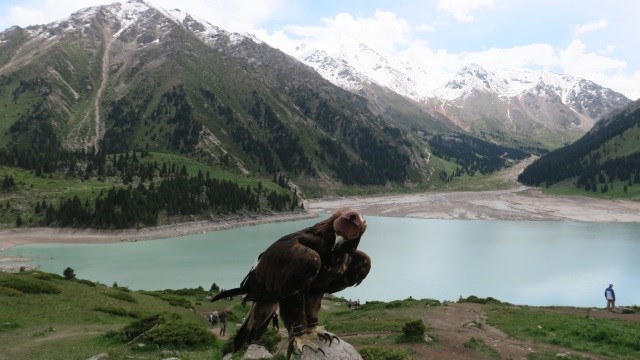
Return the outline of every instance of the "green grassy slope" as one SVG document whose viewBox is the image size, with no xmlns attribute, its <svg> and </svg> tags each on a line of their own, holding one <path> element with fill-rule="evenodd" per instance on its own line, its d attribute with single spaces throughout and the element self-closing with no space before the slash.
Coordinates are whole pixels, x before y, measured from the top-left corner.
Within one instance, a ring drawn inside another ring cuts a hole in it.
<svg viewBox="0 0 640 360">
<path fill-rule="evenodd" d="M 205 300 L 210 293 L 202 289 L 189 289 L 146 292 L 76 280 L 66 280 L 60 276 L 35 271 L 15 274 L 0 273 L 0 359 L 86 359 L 99 353 L 107 353 L 110 359 L 126 359 L 131 357 L 158 358 L 169 351 L 183 359 L 222 359 L 223 342 L 209 334 L 206 343 L 197 345 L 153 343 L 159 336 L 152 339 L 141 337 L 129 344 L 120 338 L 131 331 L 130 325 L 155 314 L 171 320 L 171 331 L 165 326 L 163 336 L 188 340 L 187 336 L 181 337 L 186 328 L 213 334 L 219 330 L 206 323 L 205 316 L 213 310 L 231 309 L 227 335 L 232 337 L 249 307 L 242 307 L 239 299 L 211 303 Z M 640 349 L 640 319 L 637 314 L 628 315 L 618 314 L 616 320 L 591 316 L 588 309 L 534 308 L 509 305 L 490 298 L 482 299 L 471 296 L 456 305 L 425 299 L 410 299 L 387 302 L 368 302 L 355 309 L 350 309 L 344 299 L 329 296 L 323 303 L 320 320 L 328 329 L 347 341 L 365 354 L 373 354 L 376 359 L 421 359 L 432 354 L 461 351 L 449 336 L 462 336 L 468 351 L 476 354 L 475 358 L 482 359 L 489 355 L 496 359 L 496 351 L 489 351 L 486 336 L 495 336 L 494 326 L 507 333 L 510 339 L 504 342 L 528 341 L 529 359 L 552 359 L 555 353 L 579 352 L 614 359 L 634 359 Z M 424 331 L 430 340 L 425 344 L 419 338 L 407 342 L 408 323 L 424 322 Z M 476 319 L 459 328 L 454 324 L 461 316 Z M 439 318 L 451 318 L 447 327 L 433 325 Z M 631 307 L 628 312 L 638 311 L 638 307 Z M 582 356 L 571 355 L 570 359 L 578 359 Z"/>
</svg>

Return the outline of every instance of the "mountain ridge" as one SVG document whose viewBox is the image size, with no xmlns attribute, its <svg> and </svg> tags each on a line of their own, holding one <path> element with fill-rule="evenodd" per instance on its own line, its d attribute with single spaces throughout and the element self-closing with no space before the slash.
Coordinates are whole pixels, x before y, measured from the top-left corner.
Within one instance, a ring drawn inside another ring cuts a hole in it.
<svg viewBox="0 0 640 360">
<path fill-rule="evenodd" d="M 546 145 L 552 148 L 575 139 L 588 130 L 602 116 L 631 102 L 623 95 L 587 80 L 546 71 L 515 70 L 494 72 L 475 64 L 466 65 L 451 77 L 424 69 L 419 66 L 395 61 L 384 56 L 355 39 L 346 36 L 334 38 L 332 42 L 320 42 L 314 46 L 307 44 L 300 45 L 290 53 L 314 68 L 328 80 L 350 91 L 358 92 L 368 84 L 375 83 L 419 103 L 428 113 L 436 118 L 446 118 L 466 131 L 497 142 L 504 127 L 511 137 L 522 140 L 533 137 L 543 142 L 546 135 L 552 138 Z M 556 117 L 558 121 L 551 121 L 549 117 Z M 474 111 L 459 110 L 466 107 Z M 487 125 L 487 118 L 492 124 Z"/>
<path fill-rule="evenodd" d="M 0 145 L 26 148 L 37 143 L 41 152 L 61 146 L 73 149 L 100 149 L 111 153 L 143 148 L 153 151 L 167 150 L 193 154 L 225 166 L 232 166 L 246 174 L 271 174 L 282 171 L 293 177 L 312 178 L 358 184 L 383 184 L 387 181 L 406 182 L 408 173 L 413 174 L 412 182 L 420 182 L 426 171 L 423 156 L 425 145 L 409 133 L 406 126 L 398 127 L 385 115 L 374 112 L 369 102 L 361 96 L 334 86 L 306 65 L 252 37 L 226 31 L 178 10 L 162 11 L 141 0 L 87 8 L 59 21 L 25 28 L 14 27 L 0 34 L 1 101 L 17 111 L 5 123 L 6 132 L 0 135 Z M 437 122 L 424 113 L 414 122 L 424 129 Z M 361 169 L 352 174 L 346 172 L 351 168 Z M 335 157 L 322 156 L 329 150 Z"/>
</svg>

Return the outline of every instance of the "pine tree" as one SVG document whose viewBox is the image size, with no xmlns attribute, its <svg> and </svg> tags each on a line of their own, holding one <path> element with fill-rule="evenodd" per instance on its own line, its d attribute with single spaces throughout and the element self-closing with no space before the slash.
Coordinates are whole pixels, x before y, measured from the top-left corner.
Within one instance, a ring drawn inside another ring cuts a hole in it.
<svg viewBox="0 0 640 360">
<path fill-rule="evenodd" d="M 68 267 L 63 271 L 63 275 L 66 280 L 70 280 L 76 278 L 76 277 L 75 273 L 73 269 L 69 267 Z"/>
</svg>

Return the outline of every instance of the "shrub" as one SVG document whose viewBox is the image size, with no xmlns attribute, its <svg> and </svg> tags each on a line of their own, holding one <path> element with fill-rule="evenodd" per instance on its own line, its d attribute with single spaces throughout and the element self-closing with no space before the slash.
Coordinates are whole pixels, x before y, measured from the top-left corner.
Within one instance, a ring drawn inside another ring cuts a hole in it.
<svg viewBox="0 0 640 360">
<path fill-rule="evenodd" d="M 0 333 L 1 333 L 5 331 L 13 330 L 19 328 L 20 326 L 18 323 L 14 322 L 0 322 Z"/>
<path fill-rule="evenodd" d="M 205 290 L 200 286 L 197 288 L 187 288 L 179 289 L 175 290 L 169 289 L 164 290 L 163 293 L 168 293 L 183 296 L 188 296 L 205 295 L 207 294 Z"/>
<path fill-rule="evenodd" d="M 468 303 L 487 304 L 502 304 L 502 302 L 492 297 L 482 298 L 480 298 L 474 295 L 472 295 L 466 298 L 462 298 L 458 300 L 458 303 Z"/>
<path fill-rule="evenodd" d="M 28 275 L 34 278 L 42 280 L 49 280 L 56 279 L 60 280 L 64 279 L 63 277 L 57 274 L 52 273 L 48 273 L 36 271 L 32 272 L 23 272 L 22 275 Z"/>
<path fill-rule="evenodd" d="M 120 291 L 112 291 L 104 294 L 106 295 L 113 298 L 131 303 L 137 303 L 136 299 L 131 295 L 128 293 Z"/>
<path fill-rule="evenodd" d="M 181 307 L 188 309 L 192 309 L 193 307 L 190 301 L 183 297 L 164 291 L 140 291 L 140 293 L 147 295 L 152 296 L 167 302 L 171 305 Z"/>
<path fill-rule="evenodd" d="M 166 321 L 162 322 L 145 333 L 142 337 L 144 341 L 161 346 L 170 346 L 179 348 L 200 346 L 209 344 L 215 341 L 215 336 L 207 330 L 207 328 L 201 325 L 179 319 L 169 319 Z"/>
<path fill-rule="evenodd" d="M 375 346 L 366 346 L 359 349 L 358 351 L 364 360 L 402 360 L 407 359 L 409 355 L 407 351 L 403 349 L 394 348 L 390 348 Z"/>
<path fill-rule="evenodd" d="M 75 282 L 86 285 L 92 287 L 96 287 L 96 283 L 93 282 L 88 280 L 82 279 L 74 279 Z"/>
<path fill-rule="evenodd" d="M 395 300 L 397 301 L 392 301 L 384 305 L 386 306 L 383 306 L 387 309 L 390 309 L 399 308 L 403 306 L 403 302 L 399 300 Z"/>
<path fill-rule="evenodd" d="M 0 286 L 11 288 L 19 291 L 23 293 L 36 294 L 57 294 L 61 292 L 58 288 L 44 281 L 21 276 L 15 276 L 2 279 L 0 279 Z"/>
<path fill-rule="evenodd" d="M 439 306 L 443 304 L 438 300 L 432 299 L 431 299 L 423 299 L 419 301 L 423 302 L 426 306 Z"/>
<path fill-rule="evenodd" d="M 425 337 L 426 327 L 422 321 L 423 320 L 415 320 L 417 321 L 408 322 L 403 326 L 402 330 L 403 334 L 395 341 L 398 343 L 425 343 Z"/>
<path fill-rule="evenodd" d="M 113 315 L 127 317 L 131 317 L 136 318 L 140 316 L 136 313 L 128 312 L 128 311 L 120 307 L 108 306 L 100 306 L 93 309 L 97 311 Z"/>
<path fill-rule="evenodd" d="M 124 327 L 122 331 L 124 341 L 128 341 L 132 340 L 141 335 L 155 326 L 164 321 L 162 316 L 158 314 L 150 315 L 135 321 Z"/>
<path fill-rule="evenodd" d="M 70 280 L 75 278 L 76 277 L 75 273 L 73 269 L 69 267 L 68 267 L 63 271 L 63 275 L 66 280 Z"/>
</svg>

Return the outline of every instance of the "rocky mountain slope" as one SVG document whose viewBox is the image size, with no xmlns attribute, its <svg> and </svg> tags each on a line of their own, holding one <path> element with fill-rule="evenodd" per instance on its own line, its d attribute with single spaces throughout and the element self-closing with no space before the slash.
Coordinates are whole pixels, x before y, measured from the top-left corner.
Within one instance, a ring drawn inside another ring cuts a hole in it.
<svg viewBox="0 0 640 360">
<path fill-rule="evenodd" d="M 115 153 L 136 149 L 183 154 L 247 174 L 267 176 L 279 173 L 303 182 L 318 184 L 335 183 L 365 185 L 383 185 L 389 182 L 423 182 L 434 170 L 425 161 L 426 144 L 415 136 L 407 124 L 396 125 L 389 117 L 407 119 L 423 131 L 456 128 L 449 123 L 444 125 L 409 104 L 406 109 L 393 109 L 336 87 L 306 65 L 250 36 L 231 33 L 178 10 L 168 11 L 156 8 L 141 0 L 131 1 L 83 9 L 60 21 L 26 28 L 13 27 L 0 34 L 0 107 L 4 107 L 0 128 L 0 146 L 6 149 L 29 149 L 46 152 L 61 148 L 94 150 Z"/>
<path fill-rule="evenodd" d="M 596 121 L 604 115 L 628 104 L 630 100 L 621 94 L 590 81 L 560 74 L 522 70 L 505 71 L 497 73 L 473 64 L 466 66 L 451 78 L 446 75 L 425 69 L 407 62 L 399 62 L 384 56 L 357 40 L 345 36 L 315 44 L 301 44 L 291 53 L 305 63 L 313 67 L 328 80 L 350 91 L 358 92 L 374 83 L 418 103 L 435 118 L 449 120 L 466 131 L 490 140 L 504 143 L 509 138 L 524 144 L 542 144 L 551 148 L 556 147 L 576 139 L 590 129 Z"/>
</svg>

